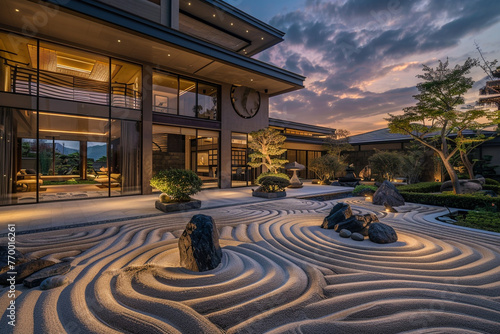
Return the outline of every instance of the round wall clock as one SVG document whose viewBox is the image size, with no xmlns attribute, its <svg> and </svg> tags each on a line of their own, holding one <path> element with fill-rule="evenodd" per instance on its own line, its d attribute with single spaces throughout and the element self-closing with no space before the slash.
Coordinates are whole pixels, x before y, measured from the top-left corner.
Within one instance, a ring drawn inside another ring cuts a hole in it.
<svg viewBox="0 0 500 334">
<path fill-rule="evenodd" d="M 261 101 L 259 92 L 251 88 L 246 87 L 242 86 L 232 86 L 231 91 L 231 99 L 233 107 L 236 112 L 240 117 L 245 118 L 251 118 L 255 116 L 259 110 Z"/>
</svg>

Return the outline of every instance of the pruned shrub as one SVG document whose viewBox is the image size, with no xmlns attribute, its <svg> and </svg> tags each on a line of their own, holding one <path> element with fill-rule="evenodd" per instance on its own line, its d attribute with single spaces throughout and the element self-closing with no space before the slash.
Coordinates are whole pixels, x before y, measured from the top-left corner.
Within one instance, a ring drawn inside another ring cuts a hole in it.
<svg viewBox="0 0 500 334">
<path fill-rule="evenodd" d="M 264 172 L 265 173 L 261 173 L 255 180 L 254 183 L 260 185 L 261 179 L 268 176 L 272 176 L 282 178 L 289 181 L 290 179 L 288 175 L 284 173 L 280 173 Z"/>
<path fill-rule="evenodd" d="M 356 196 L 371 196 L 376 192 L 377 188 L 376 186 L 372 185 L 357 185 L 353 191 L 353 195 Z"/>
<path fill-rule="evenodd" d="M 500 195 L 500 185 L 493 185 L 489 184 L 485 184 L 481 187 L 485 190 L 491 190 L 495 192 L 496 194 Z"/>
<path fill-rule="evenodd" d="M 337 173 L 344 171 L 346 164 L 342 159 L 336 156 L 330 155 L 323 155 L 323 156 L 316 158 L 311 161 L 309 165 L 309 169 L 313 171 L 317 175 L 320 184 L 328 184 L 330 179 L 335 177 Z"/>
<path fill-rule="evenodd" d="M 417 183 L 415 184 L 398 186 L 398 190 L 400 191 L 416 193 L 433 193 L 440 192 L 441 184 L 440 182 L 420 182 L 422 183 Z"/>
<path fill-rule="evenodd" d="M 418 193 L 412 192 L 400 191 L 401 194 L 406 202 L 416 203 L 439 206 L 467 209 L 487 208 L 493 206 L 500 206 L 500 197 L 492 197 L 482 194 L 462 194 L 458 195 L 453 193 L 447 194 Z"/>
<path fill-rule="evenodd" d="M 401 154 L 396 152 L 383 151 L 379 151 L 367 159 L 368 160 L 373 172 L 378 174 L 377 181 L 382 181 L 385 179 L 391 181 L 396 175 L 400 173 L 401 169 L 402 162 Z"/>
<path fill-rule="evenodd" d="M 258 190 L 259 191 L 268 193 L 284 191 L 286 190 L 284 189 L 290 185 L 290 181 L 285 179 L 281 177 L 271 176 L 265 176 L 260 179 L 260 186 Z"/>
<path fill-rule="evenodd" d="M 466 216 L 459 218 L 457 224 L 463 226 L 491 231 L 496 232 L 500 232 L 500 213 L 489 210 L 473 210 L 468 212 Z"/>
<path fill-rule="evenodd" d="M 487 185 L 491 185 L 500 186 L 500 182 L 491 178 L 485 178 L 485 184 Z"/>
<path fill-rule="evenodd" d="M 169 196 L 174 201 L 190 201 L 190 196 L 195 194 L 201 190 L 202 182 L 198 175 L 191 170 L 179 169 L 169 169 L 160 171 L 155 175 L 152 178 L 150 182 L 151 186 L 158 189 Z"/>
</svg>

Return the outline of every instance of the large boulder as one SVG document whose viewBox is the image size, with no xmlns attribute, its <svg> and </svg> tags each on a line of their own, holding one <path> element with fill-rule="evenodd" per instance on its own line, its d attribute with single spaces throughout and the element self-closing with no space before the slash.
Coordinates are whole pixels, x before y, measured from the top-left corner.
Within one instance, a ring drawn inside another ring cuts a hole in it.
<svg viewBox="0 0 500 334">
<path fill-rule="evenodd" d="M 214 269 L 220 264 L 222 257 L 222 251 L 219 244 L 219 237 L 215 222 L 212 217 L 201 214 L 193 216 L 179 239 L 178 245 L 180 254 L 180 265 L 185 268 L 192 271 L 201 272 Z"/>
<path fill-rule="evenodd" d="M 384 244 L 396 242 L 398 238 L 396 231 L 390 226 L 383 223 L 378 222 L 370 225 L 368 232 L 368 236 L 370 240 L 375 243 Z"/>
<path fill-rule="evenodd" d="M 0 273 L 2 273 L 9 270 L 9 265 L 8 267 L 9 261 L 10 261 L 14 263 L 14 265 L 17 265 L 21 263 L 27 262 L 28 260 L 22 253 L 15 249 L 11 249 L 9 253 L 9 249 L 7 245 L 1 245 L 0 248 Z"/>
<path fill-rule="evenodd" d="M 334 229 L 335 225 L 339 224 L 352 217 L 352 211 L 350 205 L 342 203 L 337 203 L 331 210 L 327 217 L 325 217 L 321 227 L 325 229 Z"/>
<path fill-rule="evenodd" d="M 473 179 L 469 179 L 467 180 L 459 180 L 460 185 L 462 190 L 462 193 L 467 194 L 474 193 L 478 192 L 482 190 L 481 180 Z M 451 179 L 442 183 L 440 190 L 442 192 L 449 191 L 453 191 L 453 187 Z"/>
<path fill-rule="evenodd" d="M 404 199 L 397 189 L 393 184 L 386 180 L 381 185 L 374 194 L 373 199 L 373 204 L 378 205 L 383 205 L 386 203 L 394 207 L 397 206 L 401 206 L 405 204 Z"/>
</svg>

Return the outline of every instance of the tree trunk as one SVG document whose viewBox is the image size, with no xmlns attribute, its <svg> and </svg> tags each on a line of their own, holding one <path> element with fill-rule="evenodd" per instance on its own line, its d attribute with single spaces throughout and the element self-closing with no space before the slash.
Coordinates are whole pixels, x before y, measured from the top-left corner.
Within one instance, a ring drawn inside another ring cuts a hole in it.
<svg viewBox="0 0 500 334">
<path fill-rule="evenodd" d="M 467 170 L 470 179 L 474 179 L 473 166 L 473 165 L 468 158 L 467 154 L 466 153 L 461 151 L 460 154 L 460 155 L 462 162 Z"/>
<path fill-rule="evenodd" d="M 450 177 L 452 184 L 454 193 L 457 194 L 461 194 L 462 192 L 461 185 L 460 187 L 459 179 L 451 163 L 443 156 L 441 156 L 441 159 Z"/>
</svg>

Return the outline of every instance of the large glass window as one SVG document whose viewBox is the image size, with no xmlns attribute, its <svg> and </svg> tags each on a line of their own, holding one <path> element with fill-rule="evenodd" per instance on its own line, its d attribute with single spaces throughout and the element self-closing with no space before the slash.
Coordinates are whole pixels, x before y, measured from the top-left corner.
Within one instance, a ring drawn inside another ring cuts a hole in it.
<svg viewBox="0 0 500 334">
<path fill-rule="evenodd" d="M 36 138 L 37 119 L 36 112 L 31 111 L 0 107 L 0 175 L 1 179 L 0 186 L 0 205 L 5 205 L 23 203 L 31 203 L 36 202 L 37 190 L 41 188 L 43 182 L 37 170 L 36 159 L 37 155 Z"/>
<path fill-rule="evenodd" d="M 219 91 L 218 86 L 202 82 L 192 79 L 183 78 L 176 75 L 159 72 L 153 72 L 153 111 L 177 115 L 215 120 L 219 119 L 218 111 L 219 97 Z"/>
<path fill-rule="evenodd" d="M 196 82 L 184 79 L 179 79 L 179 115 L 192 117 L 196 117 L 199 110 L 196 104 Z"/>
<path fill-rule="evenodd" d="M 218 91 L 216 86 L 211 85 L 203 83 L 198 83 L 198 108 L 197 106 L 198 113 L 198 117 L 207 119 L 216 120 L 218 117 L 217 113 L 218 111 L 217 107 L 218 105 Z"/>
<path fill-rule="evenodd" d="M 219 132 L 206 130 L 158 125 L 153 125 L 153 173 L 170 168 L 188 169 L 196 172 L 203 182 L 203 188 L 209 188 L 218 187 L 219 183 Z"/>
<path fill-rule="evenodd" d="M 177 76 L 164 73 L 154 72 L 153 75 L 153 111 L 158 112 L 173 114 L 177 115 L 178 103 L 178 78 Z"/>
<path fill-rule="evenodd" d="M 111 105 L 116 107 L 120 107 L 134 109 L 141 109 L 142 93 L 142 70 L 141 66 L 136 65 L 126 62 L 114 59 L 111 59 Z"/>
<path fill-rule="evenodd" d="M 36 95 L 37 71 L 37 54 L 32 54 L 29 50 L 37 45 L 37 41 L 33 39 L 28 38 L 12 33 L 0 32 L 0 91 L 22 94 Z"/>
<path fill-rule="evenodd" d="M 231 168 L 232 172 L 231 181 L 231 186 L 233 187 L 248 186 L 250 179 L 249 175 L 248 156 L 248 135 L 244 133 L 237 133 L 233 132 L 231 138 Z"/>
<path fill-rule="evenodd" d="M 46 42 L 40 42 L 39 55 L 40 81 L 39 96 L 107 105 L 109 104 L 109 92 L 110 70 L 109 58 L 92 53 L 86 52 L 80 50 Z M 28 45 L 30 57 L 35 57 L 37 53 L 36 45 Z"/>
</svg>

